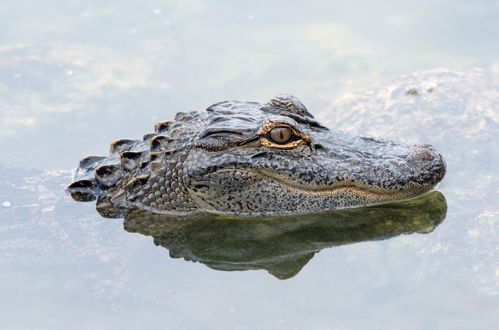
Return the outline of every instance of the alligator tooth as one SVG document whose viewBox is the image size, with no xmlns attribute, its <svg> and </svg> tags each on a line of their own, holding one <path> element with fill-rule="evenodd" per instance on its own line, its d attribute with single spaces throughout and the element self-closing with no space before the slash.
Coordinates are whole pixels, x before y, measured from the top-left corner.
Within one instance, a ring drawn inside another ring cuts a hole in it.
<svg viewBox="0 0 499 330">
<path fill-rule="evenodd" d="M 132 146 L 138 141 L 134 139 L 129 139 L 123 138 L 125 139 L 121 139 L 115 140 L 111 143 L 110 148 L 110 152 L 111 154 L 115 153 L 119 153 L 121 152 L 131 150 Z"/>
<path fill-rule="evenodd" d="M 121 160 L 121 164 L 122 166 L 125 170 L 130 171 L 134 169 L 138 166 L 139 161 L 143 154 L 143 152 L 139 151 L 123 151 L 120 156 Z"/>
<path fill-rule="evenodd" d="M 79 166 L 81 168 L 87 168 L 99 161 L 100 161 L 106 158 L 107 157 L 101 156 L 87 156 L 80 161 Z"/>
<path fill-rule="evenodd" d="M 166 131 L 168 131 L 169 127 L 175 122 L 171 120 L 164 120 L 166 121 L 161 121 L 155 124 L 154 128 L 157 133 L 162 133 Z"/>
<path fill-rule="evenodd" d="M 94 173 L 95 178 L 99 183 L 105 187 L 109 187 L 115 184 L 122 176 L 121 169 L 119 165 L 111 164 L 105 164 L 98 166 Z"/>
</svg>

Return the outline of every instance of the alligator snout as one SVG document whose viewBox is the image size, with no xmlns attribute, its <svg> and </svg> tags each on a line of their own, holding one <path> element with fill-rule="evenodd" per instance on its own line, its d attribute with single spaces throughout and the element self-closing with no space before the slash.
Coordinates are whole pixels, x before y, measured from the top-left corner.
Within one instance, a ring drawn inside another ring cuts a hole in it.
<svg viewBox="0 0 499 330">
<path fill-rule="evenodd" d="M 437 153 L 435 149 L 430 145 L 415 145 L 413 150 L 406 156 L 406 160 L 416 165 L 420 168 L 421 173 L 427 175 L 422 175 L 422 177 L 428 177 L 430 182 L 434 184 L 438 183 L 442 179 L 445 174 L 446 170 L 446 164 L 441 154 Z"/>
</svg>

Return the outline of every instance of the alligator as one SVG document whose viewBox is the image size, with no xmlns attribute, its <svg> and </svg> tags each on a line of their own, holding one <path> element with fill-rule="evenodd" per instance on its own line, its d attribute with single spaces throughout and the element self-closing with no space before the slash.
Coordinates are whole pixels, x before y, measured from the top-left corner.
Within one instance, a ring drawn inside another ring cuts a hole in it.
<svg viewBox="0 0 499 330">
<path fill-rule="evenodd" d="M 154 132 L 145 134 L 142 139 L 121 139 L 111 142 L 109 156 L 90 156 L 81 160 L 68 189 L 75 201 L 96 201 L 96 208 L 104 217 L 123 217 L 126 208 L 132 206 L 151 212 L 176 216 L 190 215 L 201 212 L 213 214 L 244 216 L 267 216 L 315 213 L 330 210 L 368 206 L 412 198 L 431 190 L 445 175 L 446 165 L 442 156 L 430 145 L 405 145 L 398 142 L 369 137 L 360 137 L 329 129 L 316 120 L 300 100 L 291 95 L 279 94 L 266 103 L 229 101 L 213 104 L 204 111 L 178 112 L 174 120 L 158 122 L 154 128 Z"/>
</svg>

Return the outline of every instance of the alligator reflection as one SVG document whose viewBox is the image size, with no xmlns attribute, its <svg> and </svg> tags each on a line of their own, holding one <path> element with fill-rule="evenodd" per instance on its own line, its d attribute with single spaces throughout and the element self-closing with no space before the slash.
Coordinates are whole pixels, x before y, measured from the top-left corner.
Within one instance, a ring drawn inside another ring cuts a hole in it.
<svg viewBox="0 0 499 330">
<path fill-rule="evenodd" d="M 217 216 L 206 216 L 185 220 L 151 213 L 136 209 L 128 209 L 124 224 L 125 230 L 154 237 L 154 244 L 168 249 L 171 257 L 200 262 L 214 269 L 227 271 L 257 269 L 264 269 L 279 279 L 287 279 L 295 276 L 314 255 L 324 248 L 365 241 L 386 239 L 403 234 L 422 233 L 430 233 L 446 217 L 446 200 L 441 193 L 435 191 L 411 200 L 396 203 L 357 209 L 348 209 L 320 214 L 267 218 L 236 218 Z"/>
</svg>

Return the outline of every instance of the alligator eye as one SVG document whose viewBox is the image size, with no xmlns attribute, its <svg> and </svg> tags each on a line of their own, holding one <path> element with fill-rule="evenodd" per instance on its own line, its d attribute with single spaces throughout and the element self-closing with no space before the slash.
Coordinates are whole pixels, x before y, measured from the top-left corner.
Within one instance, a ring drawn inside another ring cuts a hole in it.
<svg viewBox="0 0 499 330">
<path fill-rule="evenodd" d="M 290 128 L 284 127 L 279 127 L 272 129 L 270 132 L 270 136 L 273 141 L 274 142 L 278 144 L 286 144 L 291 138 L 293 134 Z"/>
</svg>

